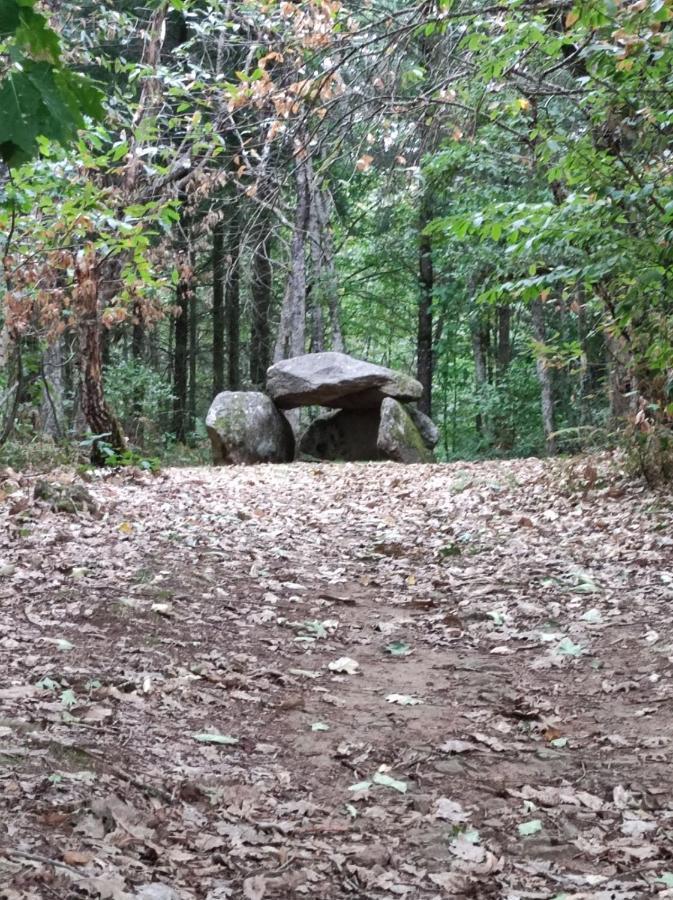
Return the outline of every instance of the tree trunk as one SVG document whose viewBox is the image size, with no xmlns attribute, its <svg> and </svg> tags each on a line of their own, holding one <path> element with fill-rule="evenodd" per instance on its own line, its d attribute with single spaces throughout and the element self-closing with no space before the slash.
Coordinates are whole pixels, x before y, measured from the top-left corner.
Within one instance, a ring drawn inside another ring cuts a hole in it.
<svg viewBox="0 0 673 900">
<path fill-rule="evenodd" d="M 511 361 L 511 339 L 510 335 L 511 313 L 511 307 L 508 305 L 502 305 L 497 307 L 496 311 L 497 323 L 497 348 L 496 367 L 498 378 L 503 379 L 507 372 Z"/>
<path fill-rule="evenodd" d="M 432 410 L 433 349 L 433 302 L 434 278 L 431 237 L 423 233 L 425 228 L 432 218 L 432 207 L 429 190 L 426 186 L 422 198 L 419 219 L 419 241 L 418 274 L 419 286 L 417 348 L 417 377 L 423 388 L 423 394 L 417 405 L 420 410 L 430 417 Z"/>
<path fill-rule="evenodd" d="M 226 258 L 227 268 L 225 287 L 225 310 L 227 341 L 228 373 L 228 389 L 236 392 L 240 387 L 240 263 L 241 241 L 241 223 L 237 205 L 233 205 L 229 223 L 228 232 L 228 242 Z"/>
<path fill-rule="evenodd" d="M 312 313 L 312 348 L 316 351 L 324 350 L 325 344 L 324 310 L 326 306 L 329 316 L 330 348 L 335 351 L 343 351 L 344 345 L 341 325 L 340 304 L 337 276 L 334 261 L 334 246 L 331 225 L 331 204 L 328 192 L 318 186 L 314 177 L 311 187 L 311 203 L 309 231 L 311 240 L 312 276 L 311 287 Z"/>
<path fill-rule="evenodd" d="M 221 220 L 215 226 L 212 236 L 212 275 L 213 279 L 212 298 L 212 320 L 213 334 L 212 357 L 213 376 L 212 391 L 214 396 L 223 391 L 225 387 L 224 372 L 224 330 L 225 326 L 224 309 L 224 292 L 225 270 L 224 238 L 225 226 Z"/>
<path fill-rule="evenodd" d="M 189 300 L 192 284 L 192 272 L 190 254 L 188 250 L 182 251 L 179 263 L 179 275 L 176 291 L 176 312 L 174 336 L 173 408 L 173 419 L 172 428 L 176 441 L 185 443 L 187 431 L 188 379 Z"/>
<path fill-rule="evenodd" d="M 274 362 L 300 355 L 305 352 L 306 299 L 306 268 L 305 255 L 309 210 L 309 163 L 304 146 L 299 146 L 295 154 L 295 165 L 297 201 L 294 228 L 291 244 L 289 273 L 281 311 L 281 315 L 274 353 Z"/>
<path fill-rule="evenodd" d="M 625 342 L 622 338 L 606 332 L 606 349 L 609 378 L 609 398 L 611 415 L 617 424 L 623 424 L 623 420 L 635 412 L 638 406 L 638 393 L 636 381 L 633 375 L 633 362 Z"/>
<path fill-rule="evenodd" d="M 136 367 L 140 367 L 143 363 L 144 339 L 144 323 L 142 305 L 138 302 L 134 302 L 131 350 L 132 358 Z M 143 422 L 144 392 L 142 381 L 139 377 L 133 390 L 133 400 L 132 405 L 133 413 L 134 439 L 136 443 L 141 444 L 143 439 Z"/>
<path fill-rule="evenodd" d="M 94 435 L 101 436 L 101 440 L 95 440 L 92 445 L 91 460 L 98 465 L 105 464 L 106 458 L 100 447 L 101 442 L 108 443 L 116 454 L 126 450 L 126 441 L 120 424 L 109 408 L 104 396 L 102 376 L 103 354 L 103 327 L 100 319 L 99 298 L 99 274 L 96 269 L 95 259 L 88 255 L 78 265 L 76 273 L 76 296 L 80 317 L 79 333 L 80 355 L 82 370 L 81 393 L 81 406 L 88 426 Z"/>
<path fill-rule="evenodd" d="M 557 447 L 554 435 L 555 430 L 554 413 L 554 397 L 552 373 L 543 356 L 538 354 L 536 360 L 537 375 L 540 383 L 542 420 L 547 453 L 551 456 L 557 452 Z M 531 306 L 533 334 L 538 343 L 544 345 L 546 340 L 546 334 L 544 306 L 540 299 L 535 299 Z"/>
<path fill-rule="evenodd" d="M 196 418 L 197 372 L 197 356 L 198 352 L 197 333 L 198 312 L 197 305 L 197 294 L 195 290 L 190 289 L 188 304 L 189 312 L 189 378 L 187 424 L 188 431 L 193 432 L 195 428 Z"/>
<path fill-rule="evenodd" d="M 472 342 L 475 371 L 475 385 L 477 401 L 479 405 L 485 387 L 488 383 L 488 366 L 487 362 L 489 345 L 489 335 L 488 326 L 481 321 L 477 321 L 472 328 Z M 479 436 L 483 436 L 486 425 L 482 411 L 478 408 L 475 421 L 476 432 Z"/>
<path fill-rule="evenodd" d="M 41 425 L 43 432 L 55 440 L 61 440 L 64 435 L 63 397 L 64 393 L 63 362 L 63 339 L 61 335 L 48 345 L 42 356 L 42 371 L 43 393 L 40 413 Z"/>
<path fill-rule="evenodd" d="M 259 210 L 257 227 L 254 232 L 251 265 L 251 296 L 252 302 L 250 344 L 250 380 L 254 386 L 263 386 L 270 361 L 271 353 L 269 317 L 272 298 L 272 267 L 270 258 L 272 241 L 272 231 L 269 213 L 265 210 Z"/>
</svg>

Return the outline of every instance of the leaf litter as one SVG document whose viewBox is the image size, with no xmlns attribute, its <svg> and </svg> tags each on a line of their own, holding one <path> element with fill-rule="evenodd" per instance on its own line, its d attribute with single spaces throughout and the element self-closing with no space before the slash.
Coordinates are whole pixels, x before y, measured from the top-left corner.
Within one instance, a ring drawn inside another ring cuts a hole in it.
<svg viewBox="0 0 673 900">
<path fill-rule="evenodd" d="M 96 507 L 69 514 L 32 501 L 32 476 L 11 474 L 19 487 L 0 509 L 4 521 L 0 549 L 0 882 L 7 900 L 52 896 L 128 900 L 311 897 L 640 897 L 665 894 L 673 885 L 670 864 L 673 781 L 668 728 L 673 700 L 673 518 L 670 495 L 622 478 L 614 458 L 595 458 L 605 488 L 573 491 L 572 464 L 531 460 L 421 467 L 377 464 L 170 470 L 155 477 L 130 472 L 96 479 L 87 486 Z M 20 520 L 9 511 L 24 500 Z M 71 472 L 49 477 L 72 482 Z"/>
</svg>

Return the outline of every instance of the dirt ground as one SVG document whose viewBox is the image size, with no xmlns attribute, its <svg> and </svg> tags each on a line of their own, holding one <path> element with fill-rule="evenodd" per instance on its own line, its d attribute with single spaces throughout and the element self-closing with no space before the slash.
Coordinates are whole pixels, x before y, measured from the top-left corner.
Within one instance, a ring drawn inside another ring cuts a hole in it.
<svg viewBox="0 0 673 900">
<path fill-rule="evenodd" d="M 537 460 L 409 467 L 383 463 L 170 470 L 155 476 L 129 472 L 98 478 L 87 486 L 98 508 L 69 513 L 32 496 L 37 478 L 3 473 L 0 550 L 0 899 L 97 898 L 104 900 L 204 900 L 282 898 L 595 898 L 601 900 L 673 895 L 673 498 L 624 479 L 608 458 L 546 463 Z M 48 479 L 70 483 L 74 475 L 60 472 Z"/>
</svg>

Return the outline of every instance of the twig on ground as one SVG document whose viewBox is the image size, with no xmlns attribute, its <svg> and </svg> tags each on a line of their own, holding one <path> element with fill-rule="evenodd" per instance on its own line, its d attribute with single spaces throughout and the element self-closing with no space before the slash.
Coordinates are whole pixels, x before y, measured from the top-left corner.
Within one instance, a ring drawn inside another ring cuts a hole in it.
<svg viewBox="0 0 673 900">
<path fill-rule="evenodd" d="M 0 848 L 0 856 L 4 856 L 8 858 L 15 858 L 38 862 L 63 869 L 80 878 L 85 877 L 92 877 L 85 871 L 79 871 L 63 862 L 43 855 L 12 848 Z"/>
</svg>

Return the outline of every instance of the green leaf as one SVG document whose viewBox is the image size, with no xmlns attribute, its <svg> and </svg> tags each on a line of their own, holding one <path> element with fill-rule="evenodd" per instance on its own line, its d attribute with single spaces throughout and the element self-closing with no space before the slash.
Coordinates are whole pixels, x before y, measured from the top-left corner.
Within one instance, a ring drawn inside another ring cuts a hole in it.
<svg viewBox="0 0 673 900">
<path fill-rule="evenodd" d="M 372 781 L 361 781 L 363 782 L 356 783 L 348 787 L 349 791 L 357 792 L 369 789 L 372 785 Z"/>
<path fill-rule="evenodd" d="M 555 652 L 560 655 L 564 655 L 578 657 L 582 655 L 584 648 L 580 645 L 573 642 L 570 638 L 566 637 L 557 645 Z"/>
<path fill-rule="evenodd" d="M 4 0 L 0 6 L 0 37 L 5 37 L 14 34 L 20 23 L 20 14 L 21 10 L 16 0 Z"/>
<path fill-rule="evenodd" d="M 462 549 L 458 544 L 452 543 L 440 548 L 439 553 L 442 557 L 453 557 L 461 555 Z"/>
<path fill-rule="evenodd" d="M 376 784 L 388 787 L 401 793 L 407 793 L 407 782 L 395 779 L 383 773 L 376 772 L 371 781 Z"/>
<path fill-rule="evenodd" d="M 17 165 L 30 159 L 37 148 L 36 139 L 41 130 L 44 115 L 40 93 L 23 73 L 13 73 L 4 79 L 0 87 L 0 156 L 9 165 Z"/>
<path fill-rule="evenodd" d="M 47 59 L 53 63 L 57 63 L 60 56 L 60 44 L 58 35 L 49 25 L 45 17 L 29 8 L 23 7 L 19 15 L 20 21 L 19 27 L 15 31 L 15 39 L 17 44 L 22 47 L 28 48 L 33 56 L 40 59 Z"/>
<path fill-rule="evenodd" d="M 61 694 L 60 700 L 61 704 L 64 708 L 69 709 L 76 705 L 77 701 L 74 691 L 71 689 L 65 689 Z"/>
<path fill-rule="evenodd" d="M 673 872 L 664 872 L 657 880 L 665 885 L 665 886 L 673 888 Z"/>
<path fill-rule="evenodd" d="M 406 656 L 412 653 L 412 650 L 409 645 L 402 641 L 396 641 L 388 644 L 385 648 L 386 652 L 393 656 Z"/>
<path fill-rule="evenodd" d="M 521 836 L 529 836 L 537 833 L 542 830 L 542 822 L 538 819 L 533 819 L 518 825 L 518 831 Z"/>
<path fill-rule="evenodd" d="M 238 738 L 213 732 L 194 733 L 192 736 L 197 742 L 224 745 L 234 745 L 238 743 Z"/>
<path fill-rule="evenodd" d="M 407 695 L 393 693 L 385 696 L 386 701 L 392 703 L 405 706 L 419 705 L 424 702 L 420 699 Z"/>
<path fill-rule="evenodd" d="M 600 624 L 604 621 L 601 612 L 597 608 L 593 608 L 585 612 L 581 617 L 581 619 L 591 624 Z"/>
</svg>

